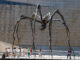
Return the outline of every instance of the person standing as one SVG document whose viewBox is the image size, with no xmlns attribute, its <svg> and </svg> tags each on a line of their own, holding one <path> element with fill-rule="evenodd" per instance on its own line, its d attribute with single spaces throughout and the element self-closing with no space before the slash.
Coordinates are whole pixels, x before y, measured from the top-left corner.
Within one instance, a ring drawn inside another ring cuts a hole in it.
<svg viewBox="0 0 80 60">
<path fill-rule="evenodd" d="M 30 55 L 32 55 L 32 48 L 30 48 Z"/>
<path fill-rule="evenodd" d="M 11 52 L 10 48 L 7 48 L 8 56 L 12 55 L 10 54 Z"/>
<path fill-rule="evenodd" d="M 4 58 L 8 57 L 8 52 L 6 47 L 5 50 L 5 51 L 2 56 L 2 59 L 6 59 Z"/>
<path fill-rule="evenodd" d="M 39 56 L 41 56 L 42 49 L 40 47 L 39 52 Z"/>
<path fill-rule="evenodd" d="M 21 56 L 24 56 L 24 50 L 25 49 L 21 48 Z"/>
<path fill-rule="evenodd" d="M 16 57 L 16 47 L 14 47 L 13 50 L 13 56 Z"/>
<path fill-rule="evenodd" d="M 5 48 L 5 53 L 7 58 L 9 56 L 8 52 L 8 48 Z"/>
<path fill-rule="evenodd" d="M 2 56 L 2 59 L 5 59 L 7 56 L 6 52 L 4 52 Z"/>
<path fill-rule="evenodd" d="M 71 60 L 71 56 L 72 52 L 71 47 L 67 52 L 67 58 L 68 60 L 68 56 Z"/>
<path fill-rule="evenodd" d="M 21 55 L 20 48 L 18 48 L 17 50 L 16 48 L 17 56 L 20 57 Z"/>
<path fill-rule="evenodd" d="M 30 57 L 30 49 L 28 47 L 28 57 Z"/>
</svg>

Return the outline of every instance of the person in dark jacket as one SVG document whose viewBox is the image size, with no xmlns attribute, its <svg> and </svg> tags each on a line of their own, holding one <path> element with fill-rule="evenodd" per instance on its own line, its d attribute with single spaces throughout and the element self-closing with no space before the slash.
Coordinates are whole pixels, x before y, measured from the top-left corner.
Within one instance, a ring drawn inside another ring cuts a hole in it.
<svg viewBox="0 0 80 60">
<path fill-rule="evenodd" d="M 4 52 L 2 56 L 2 59 L 6 59 L 4 58 L 8 57 L 7 52 Z"/>
</svg>

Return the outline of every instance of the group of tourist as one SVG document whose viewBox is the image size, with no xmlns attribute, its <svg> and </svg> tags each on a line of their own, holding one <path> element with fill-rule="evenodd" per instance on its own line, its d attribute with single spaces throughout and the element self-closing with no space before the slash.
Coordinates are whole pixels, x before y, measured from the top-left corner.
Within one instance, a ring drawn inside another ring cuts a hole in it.
<svg viewBox="0 0 80 60">
<path fill-rule="evenodd" d="M 16 57 L 23 56 L 27 55 L 29 58 L 32 54 L 33 50 L 32 48 L 25 49 L 21 48 L 18 48 L 14 47 L 13 49 L 7 48 L 5 48 L 5 52 L 3 53 L 2 58 L 8 57 L 13 56 L 11 57 L 15 57 L 18 56 Z M 39 51 L 39 56 L 41 56 L 41 47 Z"/>
<path fill-rule="evenodd" d="M 8 57 L 12 56 L 15 57 L 18 56 L 16 57 L 23 56 L 27 55 L 29 58 L 32 54 L 33 50 L 32 48 L 25 49 L 21 48 L 16 48 L 15 46 L 12 50 L 9 48 L 5 48 L 5 52 L 3 53 L 2 58 Z M 67 52 L 67 58 L 71 59 L 72 51 L 70 48 Z M 38 52 L 39 56 L 41 56 L 42 49 L 40 48 Z M 25 50 L 26 50 L 26 51 L 25 52 Z"/>
</svg>

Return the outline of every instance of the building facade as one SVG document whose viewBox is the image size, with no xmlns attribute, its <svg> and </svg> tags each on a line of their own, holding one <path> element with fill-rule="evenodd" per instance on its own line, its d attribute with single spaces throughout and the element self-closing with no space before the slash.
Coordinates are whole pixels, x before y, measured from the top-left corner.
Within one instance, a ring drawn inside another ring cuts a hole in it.
<svg viewBox="0 0 80 60">
<path fill-rule="evenodd" d="M 51 7 L 44 7 L 42 6 L 41 8 L 42 14 L 43 16 L 47 14 L 49 11 L 51 14 L 52 15 L 55 9 L 59 9 L 59 10 L 64 17 L 67 25 L 69 27 L 70 33 L 70 42 L 71 46 L 80 46 L 80 26 L 79 28 L 80 24 L 80 8 L 79 3 L 80 1 L 78 0 L 65 0 L 67 1 L 63 0 L 52 0 L 47 3 L 48 2 L 44 2 L 46 1 L 44 0 L 43 1 L 41 5 L 46 5 L 49 4 L 49 6 L 53 6 Z M 34 6 L 18 5 L 10 5 L 0 4 L 0 39 L 1 43 L 2 43 L 0 48 L 7 46 L 5 45 L 6 43 L 8 47 L 9 46 L 11 46 L 13 41 L 13 35 L 14 27 L 17 21 L 19 21 L 21 15 L 23 15 L 31 17 L 33 13 L 34 12 L 36 11 L 36 7 Z M 68 40 L 65 27 L 64 26 L 61 22 L 55 21 L 54 23 L 53 21 L 52 28 L 52 45 L 57 46 L 68 46 L 68 44 L 67 40 Z M 30 21 L 28 20 L 24 20 L 26 21 L 21 21 L 20 25 L 19 26 L 19 30 L 18 32 L 21 46 L 22 45 L 27 45 L 25 46 L 32 45 L 32 34 L 30 25 Z M 40 26 L 41 26 L 40 24 L 36 22 L 36 32 L 35 37 L 36 35 L 35 44 L 35 45 L 44 46 L 48 46 L 49 44 L 49 29 L 48 31 L 49 26 L 48 25 L 50 24 L 47 24 L 47 28 L 43 31 L 40 30 Z M 54 19 L 61 19 L 61 17 L 60 16 L 56 14 L 54 17 Z M 16 38 L 15 44 L 18 44 L 18 40 Z M 35 3 L 34 1 L 35 5 L 37 2 Z M 51 2 L 52 5 L 50 5 Z"/>
</svg>

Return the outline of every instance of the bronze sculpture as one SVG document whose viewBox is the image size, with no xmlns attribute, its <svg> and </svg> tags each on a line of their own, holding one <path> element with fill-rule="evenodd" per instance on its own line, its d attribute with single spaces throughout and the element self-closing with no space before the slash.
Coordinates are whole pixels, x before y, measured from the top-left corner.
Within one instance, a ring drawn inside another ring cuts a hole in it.
<svg viewBox="0 0 80 60">
<path fill-rule="evenodd" d="M 31 24 L 32 33 L 33 41 L 33 48 L 35 51 L 35 44 L 34 39 L 35 41 L 35 35 L 34 37 L 35 33 L 35 22 L 37 22 L 41 24 L 41 26 L 40 30 L 42 30 L 46 29 L 46 26 L 49 22 L 49 38 L 50 36 L 49 45 L 50 52 L 52 55 L 52 51 L 51 42 L 52 41 L 51 36 L 52 25 L 52 21 L 54 21 L 53 18 L 55 14 L 58 14 L 61 18 L 63 22 L 62 24 L 63 24 L 66 30 L 68 39 L 68 44 L 69 48 L 71 48 L 70 41 L 70 32 L 68 27 L 65 21 L 63 16 L 59 11 L 58 9 L 54 11 L 52 16 L 49 15 L 49 14 L 45 16 L 45 18 L 42 17 L 41 8 L 40 4 L 39 6 L 38 4 L 37 11 L 38 12 L 40 16 L 40 20 L 37 20 L 36 17 L 36 13 L 33 14 L 32 17 L 28 17 L 23 15 L 21 15 L 19 22 L 18 20 L 14 28 L 13 37 L 14 38 L 13 42 L 13 46 L 14 46 L 15 38 L 14 34 L 16 33 L 19 45 L 20 43 L 18 36 L 18 32 L 17 34 L 18 30 L 19 23 L 24 19 L 29 20 L 30 20 Z M 49 20 L 49 18 L 50 18 L 50 19 Z M 33 28 L 33 26 L 34 26 L 34 27 Z"/>
</svg>

